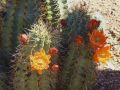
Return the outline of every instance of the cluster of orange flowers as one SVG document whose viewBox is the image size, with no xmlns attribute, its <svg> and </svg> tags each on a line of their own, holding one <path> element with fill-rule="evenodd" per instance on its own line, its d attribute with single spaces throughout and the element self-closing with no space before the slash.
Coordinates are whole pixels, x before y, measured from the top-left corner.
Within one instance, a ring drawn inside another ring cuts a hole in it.
<svg viewBox="0 0 120 90">
<path fill-rule="evenodd" d="M 94 50 L 94 54 L 93 58 L 94 56 L 94 60 L 96 63 L 103 62 L 101 63 L 106 63 L 109 59 L 110 58 L 113 56 L 111 55 L 110 50 L 111 46 L 105 46 L 106 44 L 106 39 L 107 39 L 104 34 L 103 31 L 100 31 L 96 29 L 99 27 L 100 23 L 101 22 L 94 19 L 93 19 L 89 21 L 87 27 L 88 28 L 90 32 L 89 33 L 89 39 L 90 45 Z M 78 35 L 77 37 L 76 35 L 74 42 L 75 40 L 76 45 L 80 46 L 83 45 L 83 41 L 84 43 L 82 36 Z"/>
<path fill-rule="evenodd" d="M 94 56 L 94 61 L 97 63 L 101 62 L 102 63 L 106 63 L 112 56 L 110 52 L 111 46 L 105 46 L 106 44 L 106 39 L 107 39 L 104 34 L 103 31 L 100 31 L 96 29 L 99 27 L 100 23 L 101 22 L 94 19 L 92 19 L 88 24 L 88 29 L 91 31 L 89 35 L 89 39 L 91 47 L 94 49 L 94 54 L 93 58 Z"/>
<path fill-rule="evenodd" d="M 100 31 L 96 29 L 99 27 L 100 23 L 101 22 L 94 19 L 93 19 L 89 21 L 87 26 L 90 32 L 89 33 L 89 39 L 90 45 L 93 49 L 94 50 L 94 54 L 93 57 L 95 62 L 98 63 L 100 62 L 105 63 L 109 60 L 109 58 L 113 57 L 112 56 L 110 52 L 110 50 L 111 46 L 105 46 L 106 44 L 106 38 L 103 32 L 104 31 Z M 51 57 L 55 56 L 58 52 L 58 49 L 54 47 L 55 48 L 50 48 L 49 52 L 47 55 L 44 49 L 40 50 L 40 51 L 35 53 L 34 55 L 30 55 L 30 61 L 32 70 L 35 70 L 39 73 L 37 74 L 42 74 L 43 70 L 45 70 L 49 68 L 49 64 L 51 63 Z M 82 36 L 78 35 L 77 35 L 74 40 L 75 44 L 78 46 L 79 46 L 83 45 L 84 41 Z M 28 40 L 28 36 L 25 34 L 21 34 L 19 39 L 21 44 L 23 45 L 27 44 Z M 58 64 L 54 64 L 53 66 L 52 64 L 51 71 L 56 72 L 58 72 L 59 68 L 59 65 Z M 61 24 L 64 27 L 68 24 L 63 20 L 62 19 Z"/>
</svg>

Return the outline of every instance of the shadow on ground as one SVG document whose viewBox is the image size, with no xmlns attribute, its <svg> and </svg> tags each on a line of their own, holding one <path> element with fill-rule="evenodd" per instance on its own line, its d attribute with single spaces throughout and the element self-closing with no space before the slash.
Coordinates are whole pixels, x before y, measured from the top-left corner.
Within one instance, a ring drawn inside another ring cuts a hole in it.
<svg viewBox="0 0 120 90">
<path fill-rule="evenodd" d="M 99 71 L 98 72 L 98 76 L 97 80 L 93 86 L 91 90 L 120 90 L 120 71 L 108 70 L 101 70 Z"/>
</svg>

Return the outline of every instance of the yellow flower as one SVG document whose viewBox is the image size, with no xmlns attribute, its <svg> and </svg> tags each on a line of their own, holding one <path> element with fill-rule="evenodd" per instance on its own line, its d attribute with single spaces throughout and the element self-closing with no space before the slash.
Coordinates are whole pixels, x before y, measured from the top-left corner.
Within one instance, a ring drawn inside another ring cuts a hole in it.
<svg viewBox="0 0 120 90">
<path fill-rule="evenodd" d="M 101 63 L 106 63 L 112 56 L 110 52 L 110 50 L 111 46 L 106 46 L 108 47 L 103 47 L 99 49 L 96 50 L 94 55 L 94 59 L 96 63 L 103 62 Z"/>
<path fill-rule="evenodd" d="M 35 54 L 30 56 L 30 58 L 31 68 L 34 70 L 38 70 L 36 71 L 40 74 L 42 74 L 42 71 L 49 68 L 49 65 L 51 61 L 50 60 L 51 56 L 46 54 L 44 50 L 42 50 L 40 51 L 35 53 Z"/>
</svg>

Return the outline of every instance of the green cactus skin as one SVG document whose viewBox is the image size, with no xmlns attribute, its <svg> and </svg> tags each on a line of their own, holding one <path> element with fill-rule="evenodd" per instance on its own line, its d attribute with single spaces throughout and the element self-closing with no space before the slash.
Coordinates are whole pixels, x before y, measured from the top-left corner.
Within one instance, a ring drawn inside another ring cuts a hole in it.
<svg viewBox="0 0 120 90">
<path fill-rule="evenodd" d="M 0 17 L 0 49 L 1 47 L 2 42 L 2 38 L 1 35 L 2 37 L 3 25 L 3 19 L 1 15 Z"/>
<path fill-rule="evenodd" d="M 44 21 L 39 20 L 37 24 L 34 24 L 30 31 L 29 37 L 29 41 L 28 44 L 23 46 L 19 49 L 18 50 L 18 55 L 17 53 L 15 59 L 16 61 L 13 67 L 13 73 L 14 75 L 13 80 L 14 90 L 54 90 L 53 88 L 55 87 L 51 87 L 51 83 L 52 83 L 56 82 L 54 81 L 56 77 L 52 76 L 56 74 L 50 72 L 52 71 L 49 70 L 45 70 L 42 75 L 38 75 L 36 71 L 31 71 L 30 63 L 29 61 L 31 53 L 31 52 L 35 51 L 34 52 L 38 51 L 43 48 L 47 53 L 51 45 L 51 38 L 50 34 L 47 29 L 43 22 Z"/>
<path fill-rule="evenodd" d="M 49 8 L 50 10 L 51 6 L 46 7 L 48 6 L 47 5 L 45 1 L 46 0 L 40 0 L 39 5 L 39 7 L 40 15 L 45 22 L 47 22 L 47 8 Z"/>
<path fill-rule="evenodd" d="M 7 87 L 6 82 L 7 78 L 5 77 L 7 77 L 5 72 L 0 72 L 0 90 L 7 90 Z"/>
<path fill-rule="evenodd" d="M 16 10 L 14 18 L 14 29 L 12 37 L 13 35 L 12 46 L 13 44 L 12 48 L 13 46 L 13 51 L 15 47 L 19 44 L 18 39 L 19 34 L 23 32 L 25 27 L 27 27 L 31 24 L 33 23 L 31 22 L 34 22 L 35 15 L 32 14 L 37 12 L 33 11 L 34 7 L 35 6 L 37 1 L 36 0 L 32 1 L 34 0 L 29 0 L 23 1 L 25 0 L 20 0 L 20 1 L 17 7 L 16 6 Z M 29 19 L 29 23 L 28 21 Z"/>
<path fill-rule="evenodd" d="M 83 47 L 76 47 L 76 45 L 72 43 L 70 46 L 70 51 L 69 49 L 68 57 L 64 60 L 67 60 L 63 63 L 65 63 L 64 66 L 62 73 L 62 83 L 61 87 L 63 87 L 60 89 L 65 90 L 87 90 L 90 85 L 92 85 L 92 84 L 95 80 L 96 75 L 95 70 L 95 65 L 92 59 L 92 55 L 91 54 L 90 49 L 82 46 Z"/>
<path fill-rule="evenodd" d="M 2 54 L 3 55 L 2 51 L 1 47 L 2 49 L 2 34 L 4 26 L 4 20 L 5 8 L 6 4 L 5 0 L 1 0 L 3 1 L 0 1 L 0 90 L 7 90 L 8 88 L 7 89 L 7 84 L 6 84 L 8 79 L 7 76 L 6 65 L 5 67 L 6 63 L 5 60 L 3 60 L 2 56 L 3 58 Z"/>
<path fill-rule="evenodd" d="M 55 22 L 56 24 L 59 20 L 60 15 L 59 12 L 59 8 L 57 0 L 47 0 L 43 1 L 45 0 L 40 0 L 40 6 L 39 4 L 40 8 L 41 17 L 42 17 L 44 21 L 50 21 L 48 22 L 52 23 L 53 26 Z"/>
<path fill-rule="evenodd" d="M 69 82 L 68 90 L 88 90 L 95 80 L 96 76 L 95 69 L 95 65 L 92 59 L 92 56 L 94 55 L 89 55 L 93 52 L 90 52 L 90 48 L 82 47 L 80 50 L 79 48 L 80 54 L 76 60 L 76 63 L 74 65 L 73 74 L 70 79 L 70 84 Z M 85 50 L 87 51 L 84 51 Z"/>
<path fill-rule="evenodd" d="M 72 44 L 69 46 L 73 48 L 68 52 L 68 55 L 70 56 L 66 57 L 66 58 L 64 62 L 64 64 L 61 76 L 62 76 L 62 80 L 61 89 L 64 90 L 69 90 L 67 88 L 69 84 L 69 81 L 71 76 L 71 72 L 74 67 L 73 67 L 75 60 L 74 59 L 75 57 L 73 56 L 77 53 L 75 53 L 76 48 L 71 46 L 73 45 Z"/>
<path fill-rule="evenodd" d="M 58 4 L 58 0 L 46 0 L 47 14 L 47 18 L 50 22 L 51 21 L 52 24 L 55 28 L 56 26 L 56 24 L 57 26 L 60 18 L 60 12 Z"/>
<path fill-rule="evenodd" d="M 16 2 L 15 3 L 14 2 L 12 6 L 8 6 L 7 11 L 6 9 L 7 15 L 5 18 L 4 26 L 2 36 L 2 48 L 9 52 L 10 50 L 11 52 L 11 48 L 10 47 L 12 46 L 11 41 L 13 29 L 13 25 L 15 25 L 13 23 L 15 10 Z M 6 37 L 6 35 L 7 35 L 7 36 Z"/>
<path fill-rule="evenodd" d="M 2 41 L 1 43 L 1 38 L 3 27 L 3 18 L 4 17 L 0 16 L 0 61 L 1 59 L 0 64 L 0 90 L 7 90 L 7 86 L 6 83 L 7 77 L 5 71 L 3 71 L 4 67 L 3 69 L 4 60 L 3 62 L 2 57 L 1 53 L 2 55 L 1 50 L 1 45 Z"/>
<path fill-rule="evenodd" d="M 9 1 L 6 9 L 7 14 L 5 18 L 4 29 L 3 27 L 2 42 L 2 46 L 5 51 L 9 53 L 13 52 L 18 44 L 19 44 L 18 39 L 19 34 L 24 32 L 24 29 L 30 27 L 28 26 L 34 22 L 34 20 L 38 14 L 37 10 L 35 9 L 37 9 L 35 5 L 38 5 L 36 4 L 38 0 L 20 0 L 18 1 L 14 0 L 10 2 Z M 7 34 L 7 38 L 6 36 Z"/>
<path fill-rule="evenodd" d="M 61 19 L 66 18 L 67 18 L 68 13 L 68 9 L 67 0 L 58 0 L 58 2 L 60 10 L 60 17 Z"/>
</svg>

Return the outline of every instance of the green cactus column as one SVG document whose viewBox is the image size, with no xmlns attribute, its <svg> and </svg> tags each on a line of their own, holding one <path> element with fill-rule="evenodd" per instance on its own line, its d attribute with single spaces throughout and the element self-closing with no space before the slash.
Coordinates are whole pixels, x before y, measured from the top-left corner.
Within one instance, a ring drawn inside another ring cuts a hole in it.
<svg viewBox="0 0 120 90">
<path fill-rule="evenodd" d="M 1 47 L 2 42 L 2 38 L 1 35 L 2 37 L 3 25 L 3 19 L 1 15 L 0 17 L 0 49 Z"/>
<path fill-rule="evenodd" d="M 57 27 L 60 17 L 60 10 L 58 4 L 59 6 L 58 1 L 59 0 L 46 0 L 45 3 L 46 1 L 47 13 L 47 19 L 52 23 L 53 27 Z"/>
<path fill-rule="evenodd" d="M 47 22 L 47 9 L 50 9 L 51 7 L 52 6 L 47 6 L 47 4 L 45 0 L 39 0 L 41 1 L 37 3 L 39 3 L 39 8 L 40 16 L 42 17 L 43 21 Z"/>
<path fill-rule="evenodd" d="M 89 17 L 84 9 L 79 9 L 81 10 L 75 10 L 71 13 L 68 14 L 68 18 L 66 19 L 67 23 L 67 26 L 63 32 L 63 39 L 64 37 L 63 45 L 65 45 L 65 48 L 61 50 L 65 51 L 64 50 L 64 49 L 68 51 L 66 52 L 62 58 L 62 68 L 61 79 L 61 83 L 60 87 L 62 87 L 58 90 L 87 90 L 88 88 L 95 80 L 96 75 L 95 70 L 95 65 L 93 60 L 92 59 L 93 55 L 91 54 L 92 52 L 89 46 L 88 41 L 88 31 L 86 27 L 88 20 L 89 22 L 90 17 Z M 80 35 L 84 40 L 83 45 L 80 46 L 76 45 L 75 41 L 75 37 L 77 36 Z"/>
<path fill-rule="evenodd" d="M 72 73 L 73 73 L 70 79 L 70 84 L 69 82 L 68 90 L 88 90 L 93 83 L 95 81 L 96 77 L 95 65 L 92 59 L 92 52 L 91 52 L 89 47 L 85 48 L 87 47 L 82 47 L 76 51 L 80 52 L 79 53 L 77 57 L 77 59 L 75 59 L 76 61 L 74 65 L 74 67 Z"/>
<path fill-rule="evenodd" d="M 15 7 L 17 3 L 15 0 L 14 3 L 8 4 L 8 6 L 6 7 L 8 7 L 6 11 L 7 13 L 6 17 L 5 18 L 4 26 L 2 36 L 2 48 L 6 51 L 8 52 L 11 51 L 12 42 L 11 41 L 12 37 L 13 27 L 14 23 L 13 23 L 15 11 Z M 7 35 L 7 36 L 6 37 L 6 35 Z"/>
<path fill-rule="evenodd" d="M 0 61 L 1 59 L 0 64 L 0 90 L 7 90 L 7 83 L 6 85 L 7 78 L 6 73 L 4 69 L 5 66 L 3 65 L 4 63 L 4 61 L 2 61 L 2 56 L 1 49 L 2 43 L 2 39 L 3 25 L 3 18 L 1 14 L 0 19 Z"/>
<path fill-rule="evenodd" d="M 60 18 L 62 19 L 67 17 L 68 13 L 68 9 L 67 0 L 58 0 L 58 2 L 60 10 Z"/>
<path fill-rule="evenodd" d="M 58 0 L 44 0 L 46 1 L 40 0 L 40 11 L 41 15 L 45 22 L 46 21 L 50 22 L 53 26 L 53 27 L 57 27 L 59 21 L 61 16 L 61 12 L 60 14 L 61 10 L 63 10 L 63 3 Z M 62 3 L 62 7 L 61 5 Z"/>
<path fill-rule="evenodd" d="M 7 12 L 5 19 L 4 28 L 2 36 L 2 46 L 5 51 L 9 53 L 14 51 L 17 45 L 19 44 L 18 39 L 18 35 L 23 32 L 24 32 L 25 28 L 28 28 L 30 24 L 32 24 L 33 23 L 35 19 L 38 14 L 37 7 L 36 9 L 37 1 L 39 0 L 20 0 L 18 1 L 14 0 L 12 1 L 8 1 L 7 6 L 6 12 Z M 7 34 L 7 38 L 6 36 Z"/>
<path fill-rule="evenodd" d="M 51 87 L 51 83 L 55 83 L 50 81 L 55 78 L 53 76 L 54 74 L 55 73 L 50 73 L 52 72 L 48 69 L 49 70 L 44 70 L 42 74 L 40 75 L 36 73 L 38 72 L 34 71 L 31 71 L 30 59 L 30 55 L 33 53 L 40 51 L 42 49 L 44 49 L 47 54 L 49 50 L 49 47 L 50 49 L 52 43 L 51 42 L 51 33 L 49 33 L 48 29 L 41 19 L 39 19 L 37 23 L 33 25 L 30 31 L 29 38 L 29 40 L 28 44 L 23 46 L 18 49 L 18 53 L 15 56 L 15 64 L 13 66 L 13 71 L 12 71 L 14 75 L 13 80 L 13 85 L 15 90 L 53 90 L 55 89 L 50 89 L 54 87 Z"/>
<path fill-rule="evenodd" d="M 8 79 L 6 78 L 7 77 L 5 72 L 0 72 L 0 90 L 7 90 L 7 84 L 6 84 L 6 80 Z M 1 71 L 1 69 L 0 70 Z M 0 67 L 1 68 L 1 67 Z"/>
<path fill-rule="evenodd" d="M 37 11 L 35 7 L 36 4 L 37 6 L 37 0 L 25 0 L 27 1 L 23 0 L 20 0 L 16 8 L 16 11 L 14 17 L 14 25 L 13 30 L 14 30 L 12 34 L 13 38 L 12 39 L 12 43 L 13 51 L 15 47 L 19 44 L 18 39 L 18 35 L 23 32 L 24 32 L 26 27 L 27 29 L 31 23 L 32 24 L 34 21 L 37 15 L 36 16 Z"/>
</svg>

